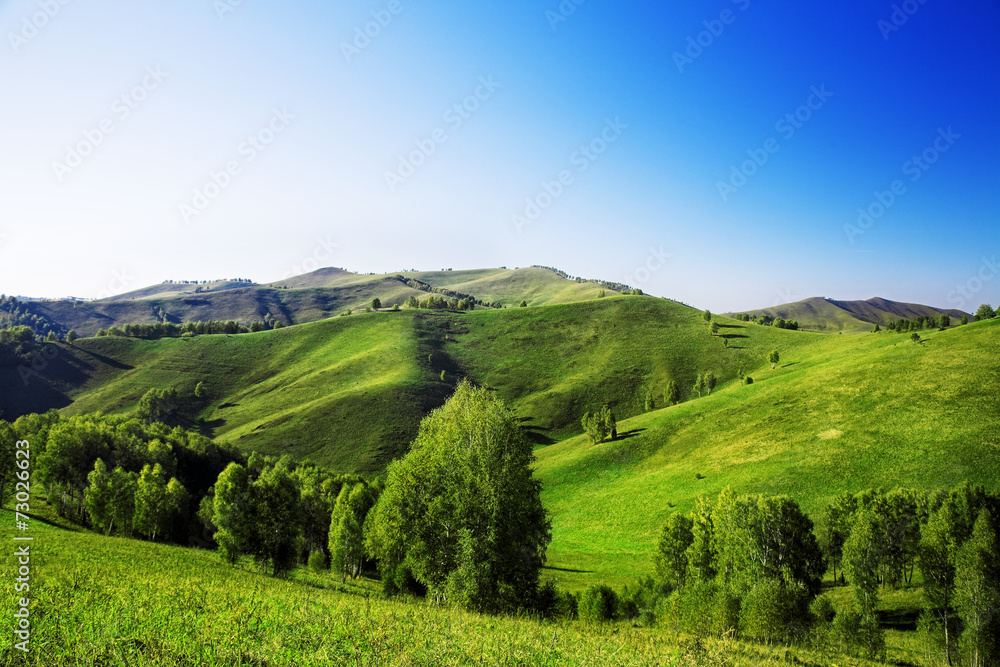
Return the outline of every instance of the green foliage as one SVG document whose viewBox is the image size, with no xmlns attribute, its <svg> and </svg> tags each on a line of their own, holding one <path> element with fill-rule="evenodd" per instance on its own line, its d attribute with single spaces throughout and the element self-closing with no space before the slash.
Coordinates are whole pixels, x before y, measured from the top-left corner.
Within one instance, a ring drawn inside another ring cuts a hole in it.
<svg viewBox="0 0 1000 667">
<path fill-rule="evenodd" d="M 697 393 L 699 398 L 701 398 L 702 392 L 706 390 L 706 385 L 704 375 L 700 372 L 696 375 L 696 379 L 692 388 Z"/>
<path fill-rule="evenodd" d="M 965 628 L 961 637 L 961 651 L 967 664 L 975 666 L 994 664 L 1000 657 L 1000 558 L 996 528 L 989 510 L 984 510 L 979 513 L 971 536 L 957 552 L 956 557 L 954 602 Z"/>
<path fill-rule="evenodd" d="M 881 329 L 879 325 L 877 324 L 875 324 L 872 330 L 872 333 L 877 333 L 881 332 Z"/>
<path fill-rule="evenodd" d="M 708 310 L 706 309 L 703 313 L 703 318 L 706 323 L 710 323 L 712 320 L 712 313 Z"/>
<path fill-rule="evenodd" d="M 780 361 L 780 355 L 778 350 L 772 350 L 768 356 L 768 361 L 771 365 L 772 371 Z"/>
<path fill-rule="evenodd" d="M 332 512 L 329 533 L 329 547 L 331 569 L 346 581 L 347 577 L 356 578 L 361 575 L 364 563 L 364 526 L 367 515 L 375 503 L 375 495 L 366 483 L 361 482 L 353 485 L 345 484 L 341 489 Z"/>
<path fill-rule="evenodd" d="M 975 315 L 976 321 L 980 321 L 994 318 L 996 316 L 996 312 L 989 303 L 979 305 Z"/>
<path fill-rule="evenodd" d="M 921 342 L 921 338 L 919 334 L 915 332 L 911 334 L 911 340 L 916 343 L 920 343 Z"/>
<path fill-rule="evenodd" d="M 528 305 L 526 300 L 522 300 L 519 305 L 519 307 L 523 308 L 528 306 L 526 305 Z"/>
<path fill-rule="evenodd" d="M 601 623 L 613 621 L 617 615 L 618 598 L 615 592 L 607 585 L 598 584 L 589 587 L 581 594 L 578 611 L 580 620 L 589 623 Z"/>
<path fill-rule="evenodd" d="M 69 330 L 66 336 L 66 342 L 72 345 L 79 338 L 75 330 Z"/>
<path fill-rule="evenodd" d="M 315 550 L 311 551 L 308 560 L 308 567 L 315 572 L 322 572 L 328 569 L 328 563 L 326 554 L 320 548 Z"/>
<path fill-rule="evenodd" d="M 367 552 L 378 560 L 382 575 L 393 572 L 406 561 L 416 577 L 436 599 L 453 599 L 468 608 L 486 611 L 508 610 L 532 604 L 537 592 L 539 572 L 550 539 L 549 524 L 540 500 L 540 484 L 532 477 L 533 452 L 515 417 L 493 393 L 463 381 L 445 405 L 424 419 L 408 456 L 389 466 L 385 489 L 365 524 Z"/>
<path fill-rule="evenodd" d="M 136 531 L 154 541 L 158 535 L 162 536 L 169 531 L 172 518 L 168 501 L 166 475 L 160 463 L 152 467 L 148 465 L 144 466 L 138 480 L 135 496 L 135 512 L 133 520 L 133 525 Z"/>
<path fill-rule="evenodd" d="M 667 405 L 670 406 L 674 405 L 680 402 L 681 398 L 681 389 L 679 384 L 674 380 L 670 380 L 664 393 L 664 400 Z"/>
<path fill-rule="evenodd" d="M 178 413 L 179 407 L 179 401 L 177 389 L 171 388 L 166 390 L 154 388 L 145 393 L 140 400 L 136 412 L 136 416 L 148 423 L 157 422 L 170 423 Z"/>
<path fill-rule="evenodd" d="M 717 322 L 713 321 L 710 326 L 710 334 L 714 336 L 718 334 L 720 329 L 719 325 Z"/>
<path fill-rule="evenodd" d="M 704 374 L 703 378 L 704 384 L 704 388 L 710 396 L 712 391 L 718 382 L 714 373 L 709 371 Z"/>
<path fill-rule="evenodd" d="M 691 518 L 675 511 L 668 519 L 659 540 L 654 558 L 655 571 L 658 577 L 669 584 L 673 589 L 679 589 L 684 587 L 689 564 L 687 553 L 694 539 L 692 531 L 693 522 Z"/>
<path fill-rule="evenodd" d="M 372 310 L 378 310 L 382 308 L 382 304 L 381 300 L 377 297 L 376 297 L 371 300 L 370 306 Z"/>
<path fill-rule="evenodd" d="M 600 412 L 592 413 L 586 412 L 581 420 L 581 425 L 593 444 L 601 443 L 610 436 L 615 439 L 617 435 L 617 422 L 615 417 L 609 406 L 605 405 Z"/>
</svg>

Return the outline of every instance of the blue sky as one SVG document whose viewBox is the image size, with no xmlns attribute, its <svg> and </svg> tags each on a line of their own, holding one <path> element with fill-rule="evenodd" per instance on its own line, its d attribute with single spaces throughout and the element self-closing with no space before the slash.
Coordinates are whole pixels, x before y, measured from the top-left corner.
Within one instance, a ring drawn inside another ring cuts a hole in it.
<svg viewBox="0 0 1000 667">
<path fill-rule="evenodd" d="M 250 278 L 261 283 L 327 264 L 364 272 L 545 264 L 579 275 L 629 282 L 651 292 L 717 311 L 749 309 L 812 296 L 852 299 L 876 296 L 968 309 L 1000 301 L 998 178 L 1000 174 L 1000 2 L 765 3 L 754 0 L 684 3 L 538 2 L 450 4 L 408 0 L 340 3 L 215 0 L 126 2 L 20 0 L 0 2 L 0 91 L 0 292 L 41 296 L 99 296 L 170 279 Z"/>
</svg>

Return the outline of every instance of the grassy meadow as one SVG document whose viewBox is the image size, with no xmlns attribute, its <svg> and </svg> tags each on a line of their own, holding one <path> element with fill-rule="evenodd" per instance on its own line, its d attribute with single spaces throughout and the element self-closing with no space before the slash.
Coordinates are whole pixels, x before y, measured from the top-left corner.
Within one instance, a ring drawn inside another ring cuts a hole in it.
<svg viewBox="0 0 1000 667">
<path fill-rule="evenodd" d="M 824 651 L 707 639 L 702 645 L 660 629 L 635 627 L 628 622 L 591 626 L 577 621 L 550 622 L 528 617 L 482 616 L 410 599 L 383 599 L 375 582 L 363 580 L 345 585 L 329 574 L 300 569 L 284 580 L 262 575 L 250 562 L 233 567 L 223 563 L 215 552 L 99 535 L 67 525 L 51 514 L 40 498 L 35 498 L 32 526 L 31 651 L 25 656 L 6 643 L 0 650 L 0 664 L 51 667 L 86 665 L 175 666 L 446 665 L 636 665 L 718 665 L 745 667 L 787 664 L 820 664 L 829 657 Z M 4 590 L 4 612 L 1 632 L 10 637 L 14 597 L 11 586 Z M 2 564 L 7 580 L 14 570 L 13 557 L 6 554 Z M 865 661 L 838 657 L 837 665 L 870 665 Z M 7 509 L 0 513 L 5 526 L 12 526 L 13 515 Z"/>
</svg>

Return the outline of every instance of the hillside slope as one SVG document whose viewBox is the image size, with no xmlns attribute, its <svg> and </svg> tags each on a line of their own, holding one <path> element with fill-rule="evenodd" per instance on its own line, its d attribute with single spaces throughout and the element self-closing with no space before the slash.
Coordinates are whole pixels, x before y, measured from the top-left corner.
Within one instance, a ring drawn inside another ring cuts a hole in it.
<svg viewBox="0 0 1000 667">
<path fill-rule="evenodd" d="M 617 293 L 593 283 L 569 280 L 549 270 L 538 268 L 396 273 L 375 275 L 358 274 L 335 268 L 323 269 L 264 285 L 241 282 L 218 282 L 201 285 L 186 283 L 166 283 L 143 288 L 105 299 L 90 302 L 36 301 L 23 303 L 31 314 L 44 318 L 60 336 L 72 330 L 82 337 L 94 336 L 98 330 L 128 324 L 153 324 L 163 320 L 178 324 L 199 321 L 235 321 L 246 325 L 270 317 L 286 325 L 308 323 L 328 318 L 348 310 L 361 311 L 378 297 L 385 308 L 405 304 L 410 297 L 426 299 L 433 287 L 475 297 L 486 303 L 496 303 L 512 307 L 527 299 L 531 305 L 578 302 L 597 298 L 603 288 L 610 296 Z M 0 312 L 0 327 L 7 318 L 7 313 Z M 407 279 L 419 282 L 407 284 Z"/>
<path fill-rule="evenodd" d="M 727 485 L 742 493 L 789 494 L 815 514 L 836 494 L 867 488 L 905 486 L 927 489 L 955 485 L 966 480 L 1000 491 L 1000 361 L 993 352 L 1000 343 L 1000 319 L 927 334 L 919 345 L 903 335 L 887 333 L 858 336 L 820 336 L 820 343 L 783 352 L 780 367 L 757 373 L 751 387 L 733 383 L 707 397 L 619 422 L 620 440 L 593 445 L 581 436 L 538 450 L 537 472 L 543 483 L 543 501 L 553 515 L 552 566 L 586 573 L 569 576 L 579 582 L 621 579 L 650 571 L 650 559 L 659 531 L 672 510 L 690 510 L 699 494 L 714 496 Z"/>
<path fill-rule="evenodd" d="M 956 322 L 969 313 L 953 309 L 939 309 L 925 305 L 897 302 L 877 297 L 862 301 L 842 301 L 818 297 L 813 297 L 804 300 L 763 309 L 744 311 L 754 318 L 764 315 L 798 322 L 800 328 L 813 331 L 854 333 L 869 332 L 876 323 L 883 327 L 891 320 L 912 319 L 920 316 L 933 317 L 948 313 Z"/>
<path fill-rule="evenodd" d="M 156 340 L 97 338 L 57 347 L 59 354 L 24 387 L 14 367 L 0 367 L 0 405 L 8 416 L 59 408 L 68 413 L 132 410 L 149 388 L 176 387 L 187 402 L 183 407 L 191 426 L 219 440 L 270 453 L 293 453 L 348 471 L 375 472 L 407 447 L 423 414 L 443 401 L 461 376 L 496 389 L 521 417 L 536 443 L 545 444 L 579 433 L 582 413 L 610 404 L 621 418 L 642 412 L 646 391 L 652 391 L 659 405 L 668 380 L 677 380 L 688 393 L 697 372 L 712 370 L 723 383 L 760 366 L 772 346 L 790 350 L 823 339 L 822 335 L 787 331 L 723 320 L 722 335 L 712 337 L 699 311 L 662 299 L 629 295 L 554 306 L 464 312 L 399 311 L 363 314 L 259 333 Z M 199 381 L 209 389 L 205 402 L 191 398 Z"/>
</svg>

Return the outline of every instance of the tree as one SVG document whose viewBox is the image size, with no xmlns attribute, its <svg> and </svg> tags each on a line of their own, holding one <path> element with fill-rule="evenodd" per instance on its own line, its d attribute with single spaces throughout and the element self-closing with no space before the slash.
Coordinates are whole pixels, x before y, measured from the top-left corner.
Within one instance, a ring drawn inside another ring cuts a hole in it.
<svg viewBox="0 0 1000 667">
<path fill-rule="evenodd" d="M 604 422 L 604 428 L 608 435 L 613 442 L 617 437 L 617 422 L 612 410 L 606 405 L 602 410 L 601 416 Z"/>
<path fill-rule="evenodd" d="M 581 423 L 584 430 L 590 438 L 593 444 L 596 444 L 603 441 L 609 434 L 607 421 L 602 411 L 598 413 L 592 413 L 588 412 L 583 416 Z"/>
<path fill-rule="evenodd" d="M 88 476 L 89 484 L 85 492 L 84 503 L 92 524 L 96 528 L 104 531 L 106 535 L 110 534 L 113 527 L 114 519 L 113 494 L 112 478 L 103 460 L 99 458 L 95 463 L 94 469 Z"/>
<path fill-rule="evenodd" d="M 687 553 L 694 540 L 692 529 L 693 525 L 692 519 L 678 512 L 674 512 L 669 516 L 661 534 L 654 557 L 654 563 L 657 576 L 668 583 L 676 590 L 684 587 L 689 564 Z"/>
<path fill-rule="evenodd" d="M 960 322 L 961 325 L 965 325 L 968 324 L 968 317 L 965 315 L 964 314 Z"/>
<path fill-rule="evenodd" d="M 527 304 L 526 300 L 522 300 L 519 305 L 519 307 L 527 307 L 528 304 Z"/>
<path fill-rule="evenodd" d="M 355 578 L 361 575 L 364 559 L 364 534 L 363 529 L 365 520 L 375 501 L 374 495 L 367 483 L 361 482 L 353 485 L 345 484 L 340 491 L 331 518 L 328 547 L 331 555 L 331 570 L 341 575 L 344 582 L 348 576 Z"/>
<path fill-rule="evenodd" d="M 703 312 L 703 318 L 706 323 L 710 323 L 712 320 L 712 316 L 711 312 L 707 309 Z"/>
<path fill-rule="evenodd" d="M 713 372 L 709 371 L 704 374 L 704 380 L 705 388 L 710 396 L 712 391 L 715 387 L 717 383 L 717 379 Z"/>
<path fill-rule="evenodd" d="M 371 304 L 371 309 L 374 310 L 379 310 L 382 306 L 380 299 L 376 297 L 372 299 Z"/>
<path fill-rule="evenodd" d="M 1000 550 L 997 536 L 990 512 L 984 509 L 979 514 L 971 537 L 959 550 L 956 556 L 955 606 L 963 621 L 965 628 L 962 635 L 963 651 L 968 654 L 968 663 L 973 667 L 983 667 L 994 664 L 1000 656 L 1000 618 L 996 615 L 1000 605 Z"/>
<path fill-rule="evenodd" d="M 215 540 L 219 546 L 219 554 L 232 565 L 236 563 L 240 555 L 249 551 L 253 531 L 254 517 L 254 507 L 251 495 L 251 481 L 246 468 L 238 463 L 230 463 L 217 479 L 215 486 L 215 495 L 213 501 L 213 516 L 212 521 L 218 529 L 215 535 Z"/>
<path fill-rule="evenodd" d="M 78 338 L 78 336 L 75 330 L 70 330 L 66 336 L 66 341 L 72 346 Z"/>
<path fill-rule="evenodd" d="M 581 596 L 579 604 L 579 612 L 580 620 L 589 623 L 598 623 L 610 621 L 615 618 L 618 604 L 618 598 L 614 591 L 609 586 L 601 584 L 595 584 L 586 589 Z"/>
<path fill-rule="evenodd" d="M 550 525 L 540 499 L 541 484 L 532 476 L 533 450 L 523 433 L 517 419 L 496 396 L 463 380 L 447 403 L 424 419 L 408 454 L 388 467 L 385 489 L 365 523 L 366 552 L 377 559 L 383 576 L 390 576 L 406 563 L 436 600 L 450 600 L 468 609 L 491 612 L 516 609 L 533 603 L 537 591 L 539 574 L 550 538 Z"/>
<path fill-rule="evenodd" d="M 719 325 L 718 323 L 713 321 L 710 326 L 710 334 L 714 336 L 718 334 L 720 329 Z"/>
<path fill-rule="evenodd" d="M 768 356 L 768 360 L 771 365 L 772 371 L 780 361 L 780 353 L 776 350 L 772 350 Z"/>
<path fill-rule="evenodd" d="M 915 332 L 911 334 L 911 340 L 916 343 L 920 343 L 921 342 L 921 338 L 919 334 Z"/>
<path fill-rule="evenodd" d="M 881 330 L 879 325 L 877 324 L 875 324 L 872 330 L 872 333 L 879 333 Z"/>
<path fill-rule="evenodd" d="M 647 412 L 652 411 L 655 407 L 654 397 L 652 390 L 647 390 L 644 401 L 644 411 Z"/>
<path fill-rule="evenodd" d="M 148 423 L 157 422 L 169 423 L 175 415 L 178 409 L 178 394 L 176 389 L 172 388 L 164 390 L 153 388 L 146 392 L 140 400 L 137 409 L 137 416 Z"/>
<path fill-rule="evenodd" d="M 664 401 L 669 405 L 674 405 L 680 402 L 681 394 L 680 385 L 674 380 L 670 380 L 664 393 Z"/>
<path fill-rule="evenodd" d="M 273 575 L 277 576 L 290 570 L 297 561 L 302 539 L 302 514 L 300 510 L 300 492 L 290 473 L 291 459 L 285 455 L 277 464 L 266 468 L 251 487 L 251 496 L 254 507 L 253 540 L 249 551 L 262 566 L 269 567 Z"/>
<path fill-rule="evenodd" d="M 136 489 L 135 502 L 134 526 L 137 531 L 155 541 L 157 536 L 165 533 L 169 528 L 169 522 L 170 516 L 167 495 L 167 482 L 165 472 L 158 462 L 155 466 L 145 465 L 141 472 Z"/>
<path fill-rule="evenodd" d="M 693 390 L 697 392 L 700 399 L 702 393 L 706 387 L 705 379 L 702 373 L 698 372 L 695 382 L 693 386 Z"/>
<path fill-rule="evenodd" d="M 976 321 L 980 321 L 988 319 L 993 319 L 996 315 L 996 313 L 990 304 L 981 304 L 975 314 Z"/>
<path fill-rule="evenodd" d="M 844 573 L 851 584 L 858 607 L 864 617 L 874 615 L 878 602 L 879 577 L 878 573 L 880 557 L 882 553 L 884 533 L 873 510 L 865 508 L 857 512 L 851 527 L 850 534 L 843 547 L 843 563 Z"/>
<path fill-rule="evenodd" d="M 939 323 L 940 329 L 945 329 L 951 326 L 951 320 L 949 314 L 943 314 L 940 316 Z"/>
</svg>

